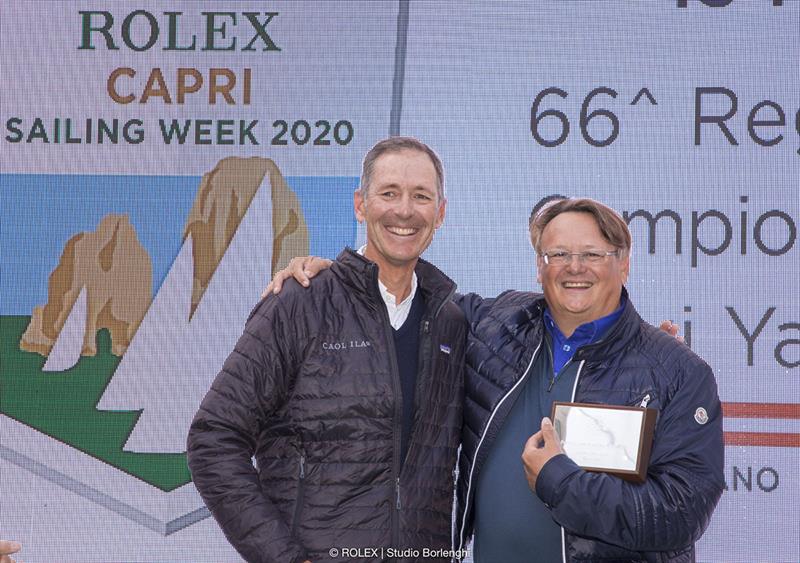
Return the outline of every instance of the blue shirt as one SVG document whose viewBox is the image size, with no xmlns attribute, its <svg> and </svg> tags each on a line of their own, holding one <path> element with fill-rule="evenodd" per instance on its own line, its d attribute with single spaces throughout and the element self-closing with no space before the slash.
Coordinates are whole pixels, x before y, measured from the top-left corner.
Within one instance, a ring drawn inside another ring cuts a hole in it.
<svg viewBox="0 0 800 563">
<path fill-rule="evenodd" d="M 548 309 L 544 311 L 545 326 L 550 336 L 552 350 L 554 376 L 557 376 L 566 363 L 571 359 L 578 348 L 599 341 L 612 325 L 614 325 L 621 315 L 626 300 L 623 294 L 620 300 L 620 305 L 615 311 L 608 315 L 577 327 L 570 337 L 566 337 L 557 326 Z"/>
</svg>

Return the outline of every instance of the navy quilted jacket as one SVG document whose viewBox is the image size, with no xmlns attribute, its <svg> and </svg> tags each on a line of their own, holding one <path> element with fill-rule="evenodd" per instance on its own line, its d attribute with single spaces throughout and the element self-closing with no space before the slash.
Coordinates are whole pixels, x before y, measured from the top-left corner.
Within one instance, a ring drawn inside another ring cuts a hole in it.
<svg viewBox="0 0 800 563">
<path fill-rule="evenodd" d="M 547 462 L 537 480 L 536 493 L 549 508 L 554 519 L 563 529 L 565 561 L 694 561 L 694 544 L 706 528 L 723 489 L 723 455 L 722 412 L 711 368 L 685 345 L 640 319 L 629 298 L 619 321 L 600 342 L 579 349 L 572 360 L 580 362 L 574 402 L 637 406 L 644 400 L 659 412 L 646 483 L 634 484 L 606 474 L 585 472 L 563 454 Z M 465 381 L 466 394 L 457 501 L 455 547 L 464 546 L 472 534 L 474 487 L 486 457 L 532 364 L 534 356 L 543 344 L 543 309 L 546 304 L 542 295 L 511 291 L 489 300 L 473 294 L 458 299 L 470 324 Z M 703 425 L 694 418 L 699 407 L 707 411 L 708 419 Z"/>
</svg>

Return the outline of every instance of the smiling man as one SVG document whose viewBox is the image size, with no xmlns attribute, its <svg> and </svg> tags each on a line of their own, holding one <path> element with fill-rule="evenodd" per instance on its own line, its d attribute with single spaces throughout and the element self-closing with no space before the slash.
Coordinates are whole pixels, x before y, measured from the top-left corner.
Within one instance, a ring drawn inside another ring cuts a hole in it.
<svg viewBox="0 0 800 563">
<path fill-rule="evenodd" d="M 542 561 L 694 561 L 694 544 L 706 528 L 724 486 L 721 407 L 712 370 L 685 345 L 640 319 L 625 289 L 630 263 L 631 236 L 623 219 L 608 207 L 591 199 L 561 199 L 545 206 L 531 217 L 531 242 L 537 254 L 537 271 L 544 295 L 511 291 L 489 300 L 470 294 L 459 301 L 471 324 L 465 383 L 471 409 L 466 409 L 460 473 L 456 545 L 464 545 L 474 531 L 475 562 L 515 562 Z M 608 474 L 586 472 L 564 454 L 548 417 L 554 400 L 655 408 L 659 413 L 646 481 L 638 485 Z"/>
<path fill-rule="evenodd" d="M 420 256 L 445 218 L 444 178 L 440 159 L 428 146 L 413 138 L 395 137 L 377 143 L 364 158 L 360 188 L 354 195 L 355 215 L 367 228 L 367 243 L 361 255 L 346 248 L 310 289 L 289 282 L 280 295 L 267 296 L 250 315 L 244 333 L 202 403 L 190 429 L 187 454 L 195 486 L 231 543 L 247 561 L 266 562 L 373 560 L 377 558 L 443 560 L 451 559 L 451 514 L 454 491 L 452 471 L 456 463 L 462 420 L 464 352 L 467 328 L 462 312 L 450 301 L 456 285 Z"/>
</svg>

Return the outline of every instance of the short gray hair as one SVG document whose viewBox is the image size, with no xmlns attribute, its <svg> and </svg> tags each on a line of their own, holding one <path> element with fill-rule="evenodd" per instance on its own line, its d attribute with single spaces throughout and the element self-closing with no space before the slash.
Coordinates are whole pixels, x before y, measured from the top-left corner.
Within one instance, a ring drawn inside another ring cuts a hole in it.
<svg viewBox="0 0 800 563">
<path fill-rule="evenodd" d="M 385 154 L 399 152 L 405 150 L 419 151 L 427 155 L 430 159 L 435 169 L 437 182 L 436 188 L 439 202 L 444 201 L 444 172 L 442 163 L 436 152 L 426 144 L 414 137 L 402 136 L 393 136 L 382 140 L 375 144 L 364 157 L 359 190 L 365 198 L 371 181 L 375 163 L 377 159 Z"/>
<path fill-rule="evenodd" d="M 542 251 L 540 246 L 542 233 L 549 222 L 562 213 L 570 212 L 585 213 L 593 216 L 604 239 L 613 246 L 621 251 L 620 257 L 627 255 L 631 249 L 632 241 L 630 232 L 626 223 L 618 213 L 609 207 L 595 200 L 587 198 L 564 198 L 560 196 L 554 196 L 531 215 L 529 226 L 532 246 L 538 254 Z"/>
</svg>

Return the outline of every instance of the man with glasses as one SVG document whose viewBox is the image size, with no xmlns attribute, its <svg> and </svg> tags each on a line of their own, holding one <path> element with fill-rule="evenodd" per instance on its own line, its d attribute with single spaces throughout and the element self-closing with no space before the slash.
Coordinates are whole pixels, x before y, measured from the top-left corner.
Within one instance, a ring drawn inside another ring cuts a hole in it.
<svg viewBox="0 0 800 563">
<path fill-rule="evenodd" d="M 705 530 L 724 486 L 723 467 L 722 413 L 713 373 L 706 363 L 669 334 L 664 323 L 659 330 L 640 319 L 625 289 L 630 263 L 631 236 L 625 221 L 613 210 L 594 200 L 556 197 L 532 213 L 530 224 L 531 242 L 537 254 L 537 280 L 542 284 L 543 294 L 509 291 L 489 300 L 472 293 L 454 298 L 471 323 L 465 373 L 466 396 L 455 522 L 455 549 L 463 549 L 474 534 L 474 560 L 478 563 L 504 562 L 606 560 L 621 561 L 694 561 L 694 544 Z M 554 400 L 655 408 L 659 413 L 646 481 L 637 485 L 606 473 L 587 473 L 565 455 L 548 417 Z M 326 261 L 296 259 L 267 289 L 280 289 L 281 280 L 293 274 L 303 285 Z"/>
<path fill-rule="evenodd" d="M 474 531 L 474 561 L 531 561 L 573 560 L 694 561 L 694 544 L 706 528 L 723 489 L 722 413 L 712 369 L 687 347 L 640 319 L 625 289 L 630 263 L 631 236 L 626 224 L 615 211 L 591 199 L 561 199 L 547 204 L 530 219 L 531 242 L 537 254 L 537 279 L 543 286 L 543 295 L 511 291 L 489 300 L 470 294 L 459 301 L 471 324 L 465 384 L 469 407 L 465 411 L 456 528 L 458 545 L 464 545 Z M 653 446 L 645 483 L 635 484 L 609 474 L 586 472 L 564 454 L 548 417 L 554 400 L 647 407 L 659 410 Z"/>
</svg>

